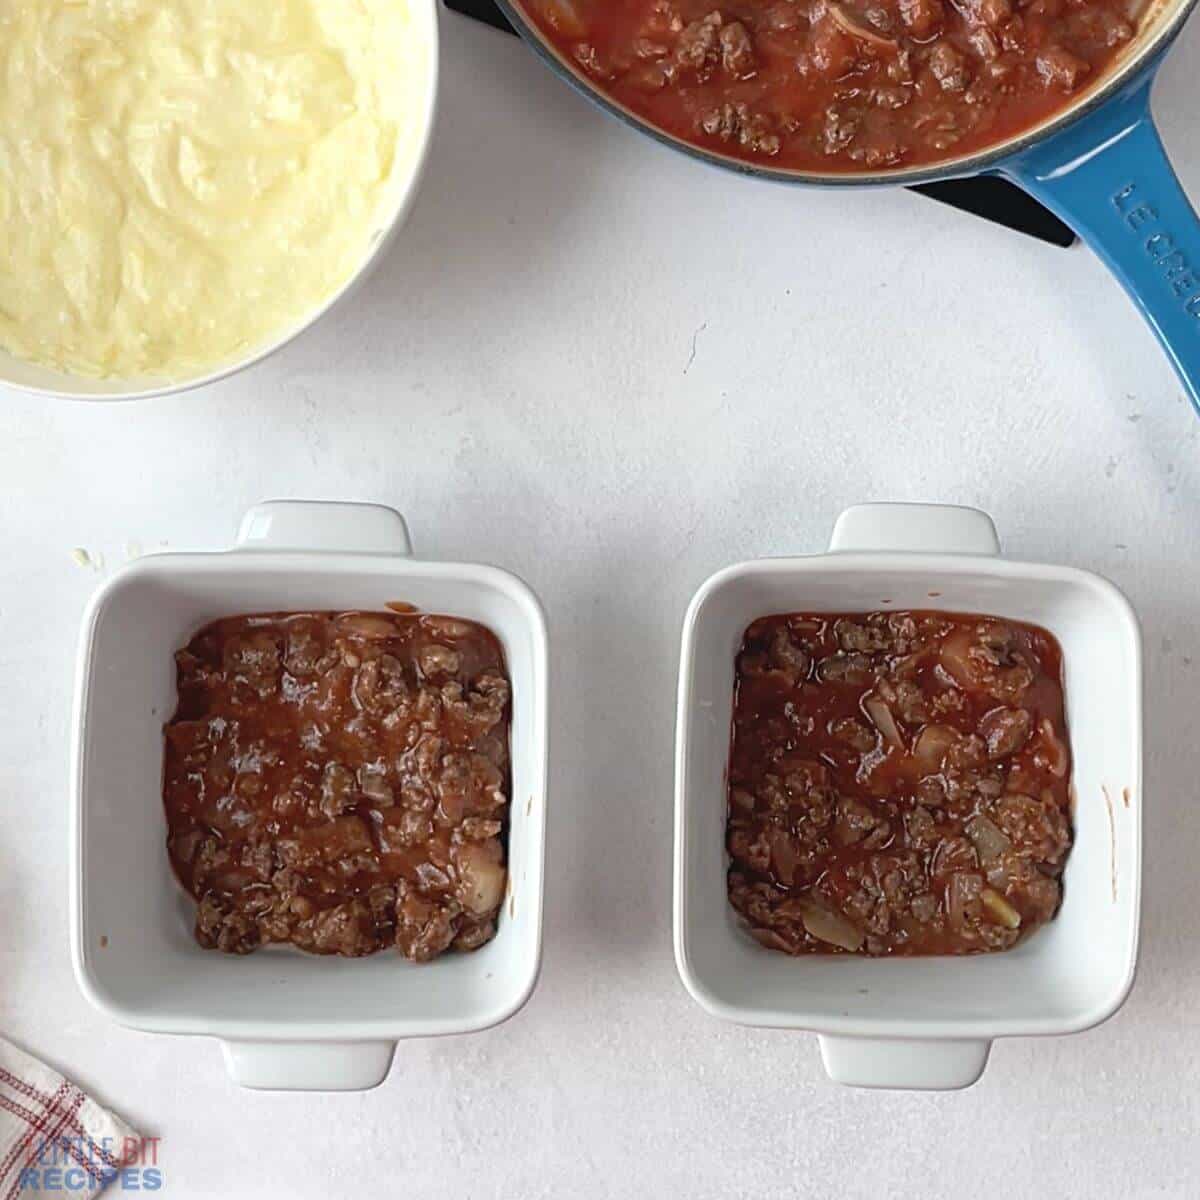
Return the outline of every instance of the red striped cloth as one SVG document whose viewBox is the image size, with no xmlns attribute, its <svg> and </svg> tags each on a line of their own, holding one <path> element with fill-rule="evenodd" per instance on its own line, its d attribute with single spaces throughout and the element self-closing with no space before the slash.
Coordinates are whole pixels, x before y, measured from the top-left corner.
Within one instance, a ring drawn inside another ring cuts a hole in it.
<svg viewBox="0 0 1200 1200">
<path fill-rule="evenodd" d="M 131 1128 L 54 1071 L 0 1037 L 0 1200 L 57 1192 L 62 1196 L 95 1196 L 123 1167 L 137 1159 L 143 1142 Z"/>
</svg>

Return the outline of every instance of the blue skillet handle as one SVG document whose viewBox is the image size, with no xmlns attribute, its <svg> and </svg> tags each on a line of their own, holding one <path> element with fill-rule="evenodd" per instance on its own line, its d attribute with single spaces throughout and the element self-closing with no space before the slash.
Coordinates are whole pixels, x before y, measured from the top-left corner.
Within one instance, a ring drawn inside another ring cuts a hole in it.
<svg viewBox="0 0 1200 1200">
<path fill-rule="evenodd" d="M 997 168 L 1068 223 L 1109 266 L 1153 329 L 1177 371 L 1194 406 L 1200 414 L 1200 222 L 1171 167 L 1150 114 L 1149 97 L 1152 70 L 1125 91 L 1047 141 L 1038 144 Z"/>
</svg>

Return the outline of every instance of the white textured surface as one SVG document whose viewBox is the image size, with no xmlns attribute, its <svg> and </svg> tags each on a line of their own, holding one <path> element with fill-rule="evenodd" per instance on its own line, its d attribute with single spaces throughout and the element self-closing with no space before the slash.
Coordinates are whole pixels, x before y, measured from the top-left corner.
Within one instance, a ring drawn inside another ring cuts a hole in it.
<svg viewBox="0 0 1200 1200">
<path fill-rule="evenodd" d="M 0 688 L 0 1030 L 69 1073 L 144 1131 L 161 1135 L 168 1196 L 407 1194 L 510 1198 L 691 1195 L 695 1197 L 962 1195 L 1194 1196 L 1200 1060 L 1196 702 L 1200 671 L 1194 535 L 1200 503 L 1200 428 L 1147 331 L 1090 254 L 1055 250 L 904 193 L 822 194 L 756 184 L 707 170 L 599 118 L 512 42 L 453 18 L 445 22 L 443 110 L 426 185 L 406 233 L 363 293 L 276 360 L 207 392 L 131 407 L 81 407 L 4 395 Z M 119 1031 L 88 1008 L 71 979 L 66 940 L 65 820 L 69 700 L 76 621 L 97 576 L 71 558 L 77 545 L 114 567 L 132 548 L 211 547 L 229 542 L 244 507 L 275 494 L 378 499 L 402 508 L 423 551 L 502 562 L 531 581 L 550 610 L 554 693 L 545 971 L 533 1001 L 512 1023 L 481 1036 L 401 1045 L 389 1082 L 370 1094 L 325 1098 L 241 1093 L 227 1080 L 216 1044 Z M 1123 586 L 1143 616 L 1147 643 L 1146 896 L 1141 977 L 1125 1010 L 1103 1029 L 1067 1040 L 998 1044 L 982 1083 L 965 1094 L 929 1097 L 853 1093 L 825 1081 L 814 1038 L 721 1026 L 701 1014 L 677 981 L 670 951 L 671 744 L 678 626 L 689 594 L 712 569 L 739 557 L 819 548 L 841 507 L 862 499 L 946 500 L 988 508 L 1012 553 L 1087 565 Z M 1200 25 L 1194 24 L 1167 65 L 1157 105 L 1186 186 L 1200 195 L 1200 127 L 1193 122 Z"/>
</svg>

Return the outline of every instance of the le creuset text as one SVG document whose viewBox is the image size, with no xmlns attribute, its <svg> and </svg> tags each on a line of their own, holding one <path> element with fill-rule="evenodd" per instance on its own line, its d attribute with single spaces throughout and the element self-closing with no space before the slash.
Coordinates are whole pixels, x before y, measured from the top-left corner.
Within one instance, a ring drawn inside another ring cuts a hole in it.
<svg viewBox="0 0 1200 1200">
<path fill-rule="evenodd" d="M 1144 244 L 1145 252 L 1163 273 L 1174 294 L 1184 300 L 1185 311 L 1191 316 L 1200 319 L 1200 282 L 1186 256 L 1176 248 L 1175 236 L 1164 230 L 1149 233 Z M 1137 185 L 1129 182 L 1112 196 L 1113 206 L 1131 231 L 1140 232 L 1151 228 L 1158 219 L 1158 212 L 1152 205 L 1137 198 Z"/>
</svg>

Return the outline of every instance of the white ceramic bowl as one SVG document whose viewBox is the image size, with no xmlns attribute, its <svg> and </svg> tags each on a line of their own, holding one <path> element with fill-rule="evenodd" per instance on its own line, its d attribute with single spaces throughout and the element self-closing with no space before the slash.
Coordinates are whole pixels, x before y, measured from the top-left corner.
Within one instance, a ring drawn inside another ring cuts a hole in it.
<svg viewBox="0 0 1200 1200">
<path fill-rule="evenodd" d="M 357 289 L 383 257 L 411 210 L 424 170 L 435 121 L 438 77 L 438 0 L 398 0 L 409 11 L 412 45 L 405 48 L 404 68 L 412 107 L 412 122 L 401 131 L 395 162 L 358 267 L 337 291 L 267 341 L 248 348 L 226 360 L 175 378 L 153 375 L 130 378 L 91 378 L 34 365 L 0 349 L 0 384 L 38 394 L 71 399 L 107 401 L 134 400 L 182 392 L 213 383 L 257 363 L 289 343 Z"/>
<path fill-rule="evenodd" d="M 234 550 L 218 553 L 174 553 L 145 557 L 123 568 L 100 588 L 85 613 L 79 648 L 72 769 L 70 937 L 77 981 L 90 1002 L 122 1025 L 157 1033 L 201 1034 L 220 1037 L 232 1078 L 247 1087 L 344 1090 L 371 1087 L 386 1077 L 397 1039 L 483 1030 L 507 1019 L 523 1005 L 536 983 L 541 953 L 547 750 L 547 643 L 543 613 L 535 596 L 518 578 L 491 566 L 414 560 L 403 518 L 391 509 L 373 505 L 273 502 L 247 512 Z M 478 621 L 496 633 L 503 647 L 512 684 L 509 886 L 496 937 L 479 950 L 416 966 L 389 952 L 352 960 L 313 956 L 283 946 L 236 958 L 203 949 L 193 940 L 194 903 L 175 880 L 167 858 L 161 790 L 164 724 L 176 704 L 173 654 L 202 625 L 222 615 L 280 610 L 381 609 L 389 600 Z"/>
<path fill-rule="evenodd" d="M 994 1037 L 1073 1033 L 1101 1023 L 1120 1007 L 1134 981 L 1141 883 L 1141 646 L 1137 619 L 1116 587 L 1085 570 L 1004 560 L 991 519 L 977 510 L 923 505 L 863 505 L 841 514 L 826 555 L 753 561 L 722 570 L 705 582 L 690 603 L 683 631 L 678 703 L 674 933 L 678 970 L 693 998 L 713 1015 L 743 1024 L 816 1031 L 828 1075 L 839 1082 L 872 1087 L 943 1089 L 967 1086 L 981 1075 Z M 791 611 L 863 611 L 882 609 L 972 611 L 1037 623 L 1053 632 L 1063 646 L 1068 727 L 1074 755 L 1075 842 L 1066 867 L 1063 904 L 1056 919 L 1010 952 L 978 956 L 876 960 L 849 956 L 793 958 L 762 948 L 745 933 L 726 897 L 726 777 L 736 653 L 748 623 L 763 615 Z"/>
</svg>

